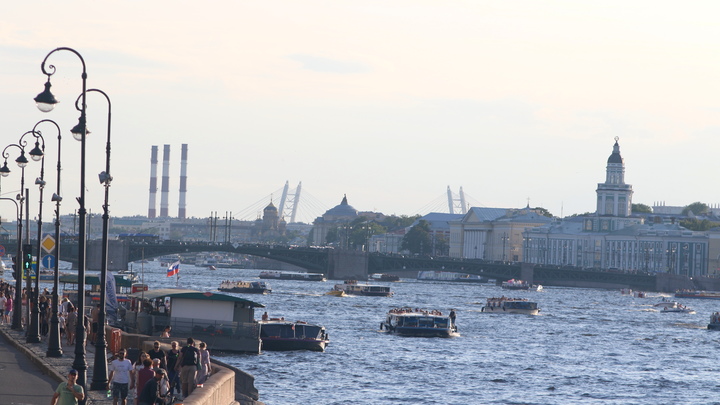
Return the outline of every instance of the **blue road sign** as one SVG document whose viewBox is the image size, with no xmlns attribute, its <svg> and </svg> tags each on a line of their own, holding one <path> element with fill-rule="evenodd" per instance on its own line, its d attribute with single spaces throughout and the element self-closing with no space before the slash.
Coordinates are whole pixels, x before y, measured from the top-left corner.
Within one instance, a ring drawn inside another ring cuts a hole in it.
<svg viewBox="0 0 720 405">
<path fill-rule="evenodd" d="M 55 265 L 55 259 L 54 255 L 44 255 L 42 259 L 42 263 L 43 267 L 50 269 L 54 269 Z"/>
</svg>

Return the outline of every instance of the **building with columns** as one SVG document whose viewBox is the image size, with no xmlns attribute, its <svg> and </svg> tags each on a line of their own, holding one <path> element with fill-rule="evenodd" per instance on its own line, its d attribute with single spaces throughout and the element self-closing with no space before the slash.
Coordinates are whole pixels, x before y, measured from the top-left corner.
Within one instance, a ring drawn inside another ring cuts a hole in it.
<svg viewBox="0 0 720 405">
<path fill-rule="evenodd" d="M 524 243 L 524 257 L 526 262 L 546 265 L 575 266 L 584 268 L 615 269 L 619 271 L 664 272 L 692 277 L 708 274 L 709 237 L 707 232 L 694 232 L 681 227 L 674 221 L 667 223 L 659 217 L 632 216 L 632 186 L 625 183 L 625 163 L 621 156 L 617 136 L 612 152 L 607 161 L 605 183 L 599 183 L 596 191 L 597 205 L 595 215 L 575 217 L 554 221 L 544 226 L 529 228 L 523 233 Z"/>
</svg>

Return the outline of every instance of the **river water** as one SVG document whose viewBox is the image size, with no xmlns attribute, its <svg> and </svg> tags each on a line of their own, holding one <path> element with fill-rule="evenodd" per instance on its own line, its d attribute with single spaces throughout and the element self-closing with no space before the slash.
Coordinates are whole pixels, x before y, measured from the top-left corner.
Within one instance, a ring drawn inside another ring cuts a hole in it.
<svg viewBox="0 0 720 405">
<path fill-rule="evenodd" d="M 390 298 L 367 297 L 337 297 L 325 295 L 336 282 L 271 281 L 272 293 L 267 295 L 246 294 L 242 297 L 264 304 L 270 316 L 321 324 L 327 328 L 331 342 L 325 352 L 265 352 L 259 355 L 212 353 L 218 358 L 253 375 L 262 401 L 269 405 L 294 404 L 684 404 L 720 404 L 717 352 L 720 332 L 706 330 L 711 313 L 720 310 L 720 301 L 684 299 L 679 301 L 695 309 L 697 314 L 661 313 L 653 305 L 669 294 L 649 293 L 645 299 L 626 296 L 615 290 L 546 287 L 542 292 L 508 291 L 493 285 L 429 282 L 404 279 L 389 285 L 396 294 Z M 402 306 L 437 309 L 445 313 L 455 307 L 460 337 L 447 339 L 399 337 L 381 332 L 378 327 L 389 309 Z M 180 286 L 214 291 L 222 280 L 255 280 L 260 270 L 219 269 L 214 271 L 192 266 L 181 266 Z M 539 303 L 540 316 L 480 313 L 486 298 L 504 295 L 528 298 Z M 152 288 L 175 286 L 175 278 L 165 278 L 165 271 L 156 261 L 144 265 L 145 281 Z M 260 317 L 263 311 L 258 309 L 255 316 Z"/>
</svg>

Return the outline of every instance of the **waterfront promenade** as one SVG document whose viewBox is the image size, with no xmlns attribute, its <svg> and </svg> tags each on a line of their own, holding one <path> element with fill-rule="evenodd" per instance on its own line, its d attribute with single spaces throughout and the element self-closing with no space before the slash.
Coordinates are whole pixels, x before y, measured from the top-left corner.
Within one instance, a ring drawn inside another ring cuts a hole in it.
<svg viewBox="0 0 720 405">
<path fill-rule="evenodd" d="M 74 345 L 66 345 L 63 338 L 63 356 L 59 358 L 51 358 L 46 356 L 47 346 L 46 338 L 40 343 L 26 343 L 24 331 L 16 331 L 11 329 L 8 324 L 0 325 L 0 366 L 2 370 L 3 380 L 0 384 L 0 404 L 49 404 L 57 385 L 67 379 L 67 372 L 71 369 L 74 358 Z M 113 400 L 106 397 L 106 391 L 86 391 L 87 404 L 102 405 L 111 405 Z M 87 384 L 92 383 L 92 371 L 94 363 L 94 346 L 88 343 L 86 350 L 86 357 L 88 365 L 87 376 Z"/>
</svg>

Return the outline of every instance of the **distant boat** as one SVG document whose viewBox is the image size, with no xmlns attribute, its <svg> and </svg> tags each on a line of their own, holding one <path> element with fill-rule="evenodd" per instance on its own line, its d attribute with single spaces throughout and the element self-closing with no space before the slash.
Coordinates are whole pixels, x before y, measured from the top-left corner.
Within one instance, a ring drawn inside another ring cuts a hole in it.
<svg viewBox="0 0 720 405">
<path fill-rule="evenodd" d="M 216 270 L 216 267 L 212 265 L 210 265 L 209 267 L 208 265 L 208 270 Z"/>
<path fill-rule="evenodd" d="M 275 351 L 300 350 L 324 351 L 329 342 L 329 337 L 323 326 L 311 324 L 301 321 L 292 322 L 277 318 L 260 321 L 260 338 L 262 342 L 262 350 Z"/>
<path fill-rule="evenodd" d="M 264 279 L 291 280 L 314 281 L 326 281 L 324 274 L 318 273 L 285 272 L 277 271 L 263 271 L 259 274 L 259 278 Z"/>
</svg>

